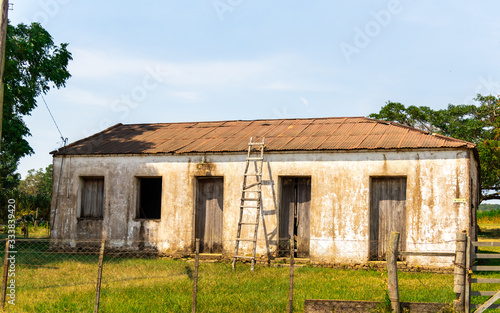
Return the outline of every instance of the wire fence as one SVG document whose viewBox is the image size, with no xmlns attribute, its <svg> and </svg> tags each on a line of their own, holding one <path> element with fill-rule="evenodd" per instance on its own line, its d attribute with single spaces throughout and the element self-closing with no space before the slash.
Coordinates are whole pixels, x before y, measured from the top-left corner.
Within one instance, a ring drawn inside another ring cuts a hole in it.
<svg viewBox="0 0 500 313">
<path fill-rule="evenodd" d="M 347 241 L 337 243 L 345 257 L 341 262 L 326 262 L 314 258 L 309 258 L 300 241 L 295 243 L 292 250 L 288 238 L 277 239 L 277 248 L 271 252 L 271 261 L 265 254 L 257 256 L 257 264 L 254 271 L 250 271 L 250 263 L 238 260 L 234 271 L 231 265 L 233 251 L 212 251 L 199 254 L 199 266 L 195 266 L 196 255 L 192 249 L 179 251 L 169 248 L 168 252 L 160 251 L 147 242 L 133 242 L 123 247 L 106 241 L 103 259 L 99 303 L 99 312 L 188 312 L 193 310 L 193 288 L 196 281 L 196 312 L 288 312 L 290 297 L 290 281 L 293 276 L 293 312 L 303 312 L 305 299 L 367 300 L 381 302 L 379 312 L 384 312 L 388 304 L 387 283 L 387 273 L 384 260 L 358 262 L 357 256 L 367 254 L 366 248 L 360 249 L 361 244 Z M 39 239 L 17 239 L 14 246 L 10 248 L 7 271 L 7 296 L 5 306 L 8 312 L 91 312 L 95 305 L 101 241 L 79 241 Z M 456 296 L 453 292 L 452 257 L 429 260 L 439 260 L 449 265 L 441 267 L 412 266 L 408 258 L 400 262 L 399 284 L 401 301 L 452 303 Z M 310 249 L 321 246 L 331 248 L 332 242 L 310 239 Z M 234 247 L 234 242 L 222 242 L 222 247 Z M 428 251 L 436 251 L 436 244 L 429 244 Z M 290 267 L 292 254 L 294 264 L 292 277 Z M 4 261 L 5 252 L 1 251 L 0 255 Z"/>
</svg>

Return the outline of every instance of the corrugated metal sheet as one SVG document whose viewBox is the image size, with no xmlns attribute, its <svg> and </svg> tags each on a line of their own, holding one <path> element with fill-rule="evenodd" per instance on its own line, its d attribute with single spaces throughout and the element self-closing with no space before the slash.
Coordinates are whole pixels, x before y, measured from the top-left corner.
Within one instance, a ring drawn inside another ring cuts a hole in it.
<svg viewBox="0 0 500 313">
<path fill-rule="evenodd" d="M 133 154 L 227 152 L 245 152 L 250 136 L 256 141 L 266 137 L 266 151 L 350 150 L 385 149 L 462 148 L 474 149 L 475 145 L 469 142 L 432 134 L 413 128 L 390 122 L 380 121 L 362 117 L 345 118 L 287 119 L 265 120 L 176 123 L 116 125 L 92 136 L 73 143 L 52 153 L 56 155 L 113 154 Z"/>
</svg>

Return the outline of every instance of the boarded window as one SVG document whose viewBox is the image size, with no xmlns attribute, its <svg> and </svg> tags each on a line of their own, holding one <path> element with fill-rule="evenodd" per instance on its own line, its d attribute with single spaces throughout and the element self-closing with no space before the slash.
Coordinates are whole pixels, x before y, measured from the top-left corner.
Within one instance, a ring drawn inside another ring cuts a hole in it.
<svg viewBox="0 0 500 313">
<path fill-rule="evenodd" d="M 406 233 L 406 178 L 402 177 L 378 177 L 371 180 L 371 198 L 370 221 L 370 259 L 375 260 L 384 260 L 387 249 L 387 245 L 389 238 L 391 232 L 400 232 L 400 240 L 399 247 L 400 251 L 405 251 Z"/>
<path fill-rule="evenodd" d="M 199 178 L 197 186 L 197 195 L 195 217 L 195 237 L 200 239 L 200 252 L 209 253 L 221 253 L 223 248 L 222 242 L 223 236 L 223 178 Z"/>
<path fill-rule="evenodd" d="M 144 219 L 161 219 L 161 208 L 162 186 L 162 177 L 156 177 L 154 178 L 138 178 L 138 211 L 137 218 Z"/>
<path fill-rule="evenodd" d="M 311 177 L 285 177 L 282 179 L 281 194 L 281 203 L 279 217 L 279 256 L 288 256 L 290 247 L 289 242 L 289 235 L 294 238 L 294 245 L 295 256 L 304 258 L 309 257 L 310 233 L 310 218 L 311 196 Z"/>
<path fill-rule="evenodd" d="M 83 177 L 82 180 L 81 207 L 81 211 L 80 218 L 103 218 L 104 194 L 104 177 Z"/>
</svg>

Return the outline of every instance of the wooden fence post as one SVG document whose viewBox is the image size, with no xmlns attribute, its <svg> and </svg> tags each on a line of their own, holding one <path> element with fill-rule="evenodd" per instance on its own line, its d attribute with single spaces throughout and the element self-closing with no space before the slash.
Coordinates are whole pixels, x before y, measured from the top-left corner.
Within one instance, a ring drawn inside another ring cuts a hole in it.
<svg viewBox="0 0 500 313">
<path fill-rule="evenodd" d="M 456 255 L 454 265 L 454 291 L 457 295 L 457 300 L 453 300 L 453 307 L 456 312 L 465 312 L 465 299 L 466 267 L 466 239 L 467 237 L 465 232 L 458 232 L 456 239 Z"/>
<path fill-rule="evenodd" d="M 470 294 L 471 278 L 471 271 L 470 273 L 472 260 L 471 257 L 471 240 L 469 236 L 466 236 L 466 261 L 465 288 L 465 293 L 464 300 L 465 312 L 470 312 L 470 302 L 471 298 Z"/>
<path fill-rule="evenodd" d="M 290 275 L 289 290 L 288 311 L 290 313 L 294 312 L 293 311 L 293 289 L 294 269 L 294 251 L 295 253 L 294 237 L 290 235 Z"/>
<path fill-rule="evenodd" d="M 103 264 L 103 260 L 105 247 L 105 243 L 106 239 L 104 237 L 102 240 L 99 257 L 98 278 L 97 276 L 96 293 L 94 309 L 94 313 L 98 313 L 99 309 L 100 292 L 101 286 L 102 272 Z"/>
<path fill-rule="evenodd" d="M 192 313 L 196 313 L 197 293 L 198 270 L 199 264 L 199 251 L 200 239 L 196 238 L 196 245 L 195 264 L 195 268 L 193 278 L 193 290 L 192 309 Z"/>
<path fill-rule="evenodd" d="M 387 259 L 388 281 L 388 293 L 391 303 L 392 311 L 396 313 L 401 313 L 399 298 L 397 267 L 398 244 L 399 244 L 400 232 L 391 232 L 388 247 L 386 258 Z"/>
<path fill-rule="evenodd" d="M 8 271 L 8 265 L 9 259 L 8 261 L 9 253 L 9 240 L 7 237 L 6 241 L 5 252 L 4 260 L 3 275 L 1 300 L 2 310 L 5 308 L 6 293 L 7 289 Z"/>
</svg>

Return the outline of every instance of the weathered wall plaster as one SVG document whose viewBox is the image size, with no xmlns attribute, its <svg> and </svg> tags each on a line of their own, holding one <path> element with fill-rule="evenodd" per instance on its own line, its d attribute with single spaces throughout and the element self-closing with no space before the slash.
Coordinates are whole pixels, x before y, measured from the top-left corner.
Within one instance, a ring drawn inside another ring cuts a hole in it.
<svg viewBox="0 0 500 313">
<path fill-rule="evenodd" d="M 468 150 L 434 150 L 430 151 L 396 151 L 316 153 L 266 153 L 264 166 L 263 207 L 266 235 L 261 222 L 257 254 L 266 255 L 265 235 L 272 253 L 276 249 L 277 239 L 280 176 L 310 176 L 312 186 L 310 259 L 314 261 L 345 263 L 363 263 L 368 261 L 369 243 L 370 178 L 382 176 L 403 176 L 407 178 L 406 227 L 406 246 L 408 251 L 455 251 L 455 232 L 464 230 L 470 232 L 471 218 L 470 207 L 477 207 L 478 181 L 476 163 Z M 63 156 L 54 157 L 53 217 L 57 196 L 58 202 L 52 238 L 77 240 L 100 239 L 102 229 L 106 231 L 110 245 L 116 247 L 135 247 L 138 241 L 146 241 L 163 252 L 192 251 L 194 239 L 194 211 L 197 176 L 216 176 L 224 178 L 224 219 L 223 248 L 225 254 L 232 255 L 238 220 L 242 181 L 246 154 L 208 154 L 205 163 L 200 165 L 203 155 L 72 156 L 64 157 L 64 161 L 58 195 L 56 193 Z M 161 176 L 163 187 L 161 220 L 136 220 L 137 177 Z M 79 192 L 82 176 L 103 176 L 105 180 L 104 215 L 102 220 L 79 219 Z M 453 259 L 444 257 L 408 257 L 407 262 L 415 264 L 450 265 Z M 461 202 L 454 199 L 466 199 Z"/>
</svg>

